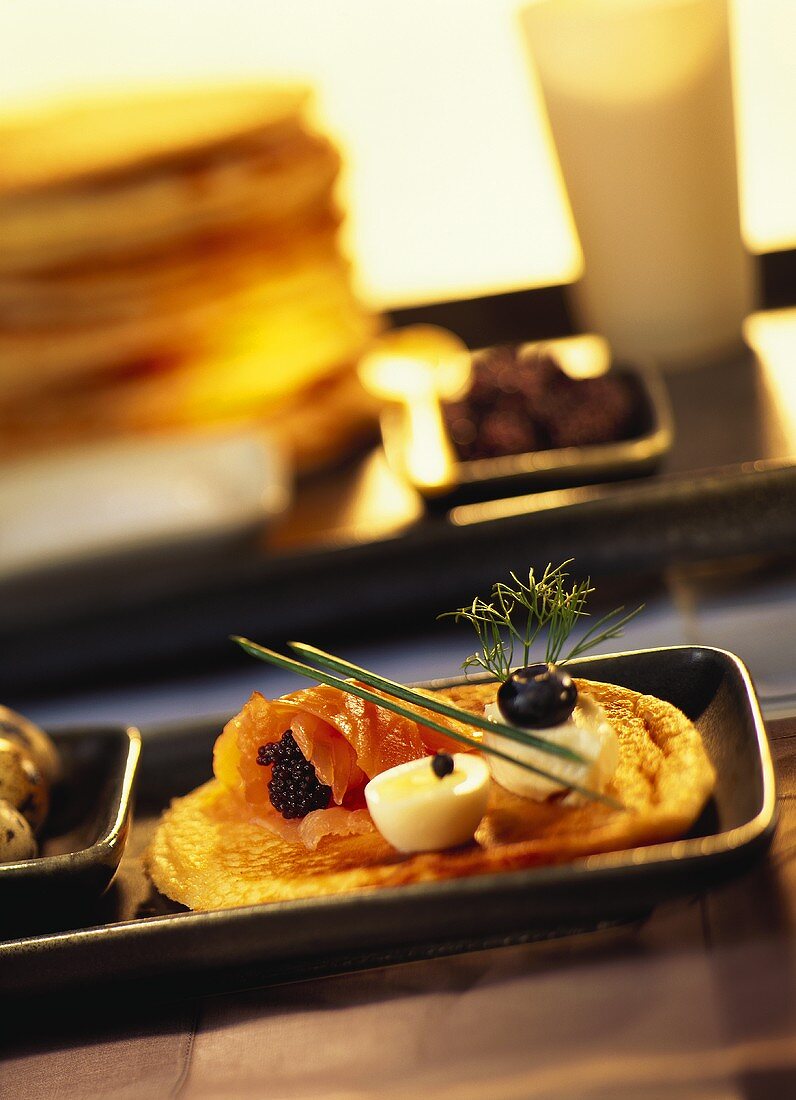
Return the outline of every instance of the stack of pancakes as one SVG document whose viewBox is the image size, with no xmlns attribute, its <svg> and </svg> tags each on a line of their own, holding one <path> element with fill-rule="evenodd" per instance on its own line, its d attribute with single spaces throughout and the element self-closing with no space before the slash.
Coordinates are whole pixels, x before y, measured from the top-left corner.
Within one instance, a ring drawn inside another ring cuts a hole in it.
<svg viewBox="0 0 796 1100">
<path fill-rule="evenodd" d="M 376 329 L 376 320 L 357 302 L 337 239 L 340 218 L 333 195 L 340 160 L 333 146 L 306 124 L 307 90 L 269 85 L 144 94 L 74 104 L 0 123 L 0 455 L 17 454 L 37 447 L 125 433 L 250 420 L 272 426 L 306 468 L 341 452 L 374 412 L 355 380 L 353 365 Z"/>
</svg>

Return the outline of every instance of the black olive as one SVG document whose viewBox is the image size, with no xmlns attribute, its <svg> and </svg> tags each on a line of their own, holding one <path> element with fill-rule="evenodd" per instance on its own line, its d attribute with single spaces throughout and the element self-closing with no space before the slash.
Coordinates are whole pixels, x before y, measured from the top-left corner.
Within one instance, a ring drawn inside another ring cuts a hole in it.
<svg viewBox="0 0 796 1100">
<path fill-rule="evenodd" d="M 572 714 L 577 697 L 577 688 L 568 673 L 551 664 L 535 664 L 512 672 L 498 690 L 497 700 L 500 711 L 507 723 L 524 728 L 544 728 L 561 724 Z"/>
</svg>

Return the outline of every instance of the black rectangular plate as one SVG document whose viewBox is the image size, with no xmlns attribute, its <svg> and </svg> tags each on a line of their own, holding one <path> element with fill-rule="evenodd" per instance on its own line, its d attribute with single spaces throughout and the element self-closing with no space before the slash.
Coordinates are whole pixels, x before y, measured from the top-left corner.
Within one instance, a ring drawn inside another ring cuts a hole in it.
<svg viewBox="0 0 796 1100">
<path fill-rule="evenodd" d="M 665 898 L 701 891 L 743 869 L 767 847 L 773 833 L 775 813 L 773 770 L 761 717 L 749 675 L 737 657 L 715 649 L 687 646 L 583 659 L 572 663 L 577 674 L 659 696 L 679 706 L 698 726 L 719 776 L 715 794 L 689 836 L 673 842 L 587 858 L 565 865 L 292 902 L 202 913 L 176 912 L 145 888 L 138 855 L 160 811 L 173 798 L 209 777 L 211 747 L 222 720 L 206 720 L 150 733 L 145 739 L 138 793 L 140 816 L 117 883 L 94 927 L 0 943 L 0 991 L 18 998 L 53 997 L 89 984 L 170 996 L 257 985 L 522 940 L 548 938 L 638 916 Z"/>
</svg>

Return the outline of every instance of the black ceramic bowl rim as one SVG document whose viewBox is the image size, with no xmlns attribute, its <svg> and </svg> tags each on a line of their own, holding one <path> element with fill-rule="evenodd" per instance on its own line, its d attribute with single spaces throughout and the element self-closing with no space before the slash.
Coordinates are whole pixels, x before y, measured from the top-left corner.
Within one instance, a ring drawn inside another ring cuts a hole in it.
<svg viewBox="0 0 796 1100">
<path fill-rule="evenodd" d="M 138 729 L 132 726 L 86 726 L 85 733 L 93 736 L 104 735 L 117 741 L 126 736 L 127 745 L 122 768 L 117 769 L 110 797 L 100 833 L 96 840 L 86 847 L 73 852 L 35 857 L 31 859 L 0 864 L 0 883 L 5 879 L 28 879 L 65 871 L 77 871 L 101 861 L 106 854 L 124 847 L 127 835 L 127 822 L 134 786 L 134 781 L 141 750 L 141 735 Z"/>
</svg>

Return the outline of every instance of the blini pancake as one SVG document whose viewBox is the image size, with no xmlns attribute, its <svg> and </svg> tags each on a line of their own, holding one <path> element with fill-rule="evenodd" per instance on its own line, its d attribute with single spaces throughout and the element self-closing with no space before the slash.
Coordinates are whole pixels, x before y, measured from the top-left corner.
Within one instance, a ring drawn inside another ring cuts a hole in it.
<svg viewBox="0 0 796 1100">
<path fill-rule="evenodd" d="M 696 820 L 713 788 L 716 777 L 697 730 L 681 712 L 665 701 L 611 685 L 577 681 L 579 691 L 588 692 L 606 711 L 620 739 L 620 763 L 607 791 L 627 807 L 622 812 L 596 802 L 567 807 L 556 800 L 538 803 L 517 797 L 493 783 L 488 810 L 472 845 L 448 851 L 401 856 L 375 832 L 354 836 L 325 838 L 314 852 L 281 840 L 250 819 L 244 805 L 213 780 L 183 798 L 175 800 L 159 824 L 146 858 L 149 873 L 160 892 L 192 909 L 208 909 L 332 895 L 346 891 L 440 880 L 569 861 L 595 854 L 673 840 L 683 835 Z M 458 705 L 478 713 L 495 695 L 495 685 L 470 684 L 441 692 Z"/>
</svg>

